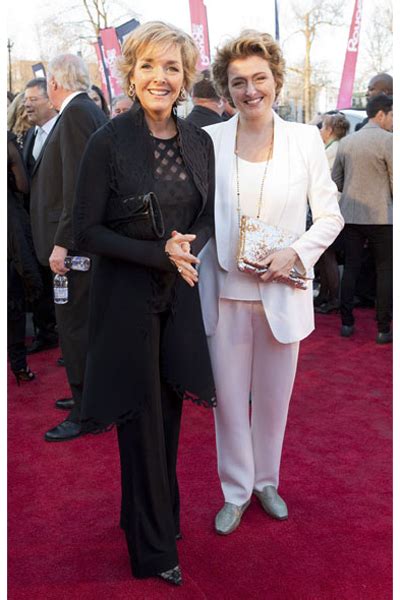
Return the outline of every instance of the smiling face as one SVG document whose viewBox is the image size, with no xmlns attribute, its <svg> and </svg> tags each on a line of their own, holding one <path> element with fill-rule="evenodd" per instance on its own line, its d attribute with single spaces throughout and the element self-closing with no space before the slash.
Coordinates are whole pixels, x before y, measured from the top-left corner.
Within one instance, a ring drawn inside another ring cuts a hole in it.
<svg viewBox="0 0 400 600">
<path fill-rule="evenodd" d="M 276 97 L 276 84 L 271 70 L 268 61 L 256 55 L 254 55 L 241 59 L 236 59 L 229 64 L 228 71 L 228 86 L 231 97 L 236 107 L 244 118 L 260 118 L 270 113 Z"/>
<path fill-rule="evenodd" d="M 166 49 L 156 48 L 148 48 L 144 50 L 143 54 L 139 55 L 132 76 L 131 81 L 135 86 L 135 93 L 145 111 L 153 118 L 168 118 L 171 113 L 174 102 L 177 100 L 184 82 L 184 73 L 181 52 L 179 46 L 173 45 Z"/>
<path fill-rule="evenodd" d="M 48 97 L 41 86 L 33 86 L 26 89 L 24 93 L 24 103 L 29 122 L 33 125 L 37 125 L 41 126 L 53 117 L 55 113 L 52 105 Z"/>
</svg>

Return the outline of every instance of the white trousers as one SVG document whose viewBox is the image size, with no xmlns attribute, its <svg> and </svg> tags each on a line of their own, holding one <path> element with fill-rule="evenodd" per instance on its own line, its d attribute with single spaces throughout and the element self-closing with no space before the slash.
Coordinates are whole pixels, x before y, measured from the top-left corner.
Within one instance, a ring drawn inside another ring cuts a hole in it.
<svg viewBox="0 0 400 600">
<path fill-rule="evenodd" d="M 208 339 L 217 395 L 217 406 L 214 410 L 216 430 L 218 469 L 225 501 L 238 505 L 244 504 L 250 497 L 254 489 L 261 491 L 267 484 L 278 488 L 280 462 L 289 404 L 296 372 L 299 342 L 284 345 L 275 339 L 268 324 L 261 302 L 220 299 L 218 327 L 215 334 Z M 251 393 L 251 410 L 249 410 L 249 399 Z"/>
</svg>

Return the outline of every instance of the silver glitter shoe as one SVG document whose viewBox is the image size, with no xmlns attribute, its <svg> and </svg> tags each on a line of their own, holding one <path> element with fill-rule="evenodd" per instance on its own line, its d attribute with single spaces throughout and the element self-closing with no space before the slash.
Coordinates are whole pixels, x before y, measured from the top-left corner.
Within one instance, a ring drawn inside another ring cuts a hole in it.
<svg viewBox="0 0 400 600">
<path fill-rule="evenodd" d="M 225 503 L 223 507 L 216 516 L 215 521 L 215 529 L 217 533 L 223 535 L 227 535 L 234 531 L 240 524 L 241 518 L 244 512 L 250 504 L 250 499 L 246 503 L 241 506 L 236 505 L 231 503 Z"/>
<path fill-rule="evenodd" d="M 284 520 L 288 518 L 288 511 L 287 506 L 284 500 L 279 496 L 275 487 L 270 485 L 264 487 L 262 491 L 254 490 L 254 493 L 260 501 L 263 508 L 267 514 L 276 519 L 280 520 Z"/>
</svg>

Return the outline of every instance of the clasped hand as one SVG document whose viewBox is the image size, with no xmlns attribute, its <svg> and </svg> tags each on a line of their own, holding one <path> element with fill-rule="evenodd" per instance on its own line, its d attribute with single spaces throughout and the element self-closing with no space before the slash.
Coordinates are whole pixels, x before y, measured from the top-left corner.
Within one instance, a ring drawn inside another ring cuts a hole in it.
<svg viewBox="0 0 400 600">
<path fill-rule="evenodd" d="M 289 247 L 272 253 L 265 259 L 259 262 L 257 266 L 264 266 L 268 268 L 268 271 L 259 276 L 262 282 L 279 281 L 281 277 L 288 277 L 296 262 L 298 256 L 294 249 Z"/>
<path fill-rule="evenodd" d="M 182 278 L 192 287 L 198 282 L 198 274 L 196 269 L 191 265 L 196 265 L 200 263 L 200 260 L 190 253 L 191 247 L 190 245 L 197 236 L 193 234 L 182 234 L 174 230 L 171 235 L 172 237 L 166 242 L 165 251 L 178 270 Z"/>
</svg>

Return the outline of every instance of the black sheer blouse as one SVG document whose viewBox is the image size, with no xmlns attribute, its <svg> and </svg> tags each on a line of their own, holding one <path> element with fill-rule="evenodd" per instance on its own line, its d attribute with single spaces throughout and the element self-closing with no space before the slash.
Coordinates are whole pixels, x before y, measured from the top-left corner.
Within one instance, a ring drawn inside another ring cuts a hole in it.
<svg viewBox="0 0 400 600">
<path fill-rule="evenodd" d="M 197 215 L 201 209 L 201 196 L 194 184 L 193 179 L 185 166 L 178 144 L 177 135 L 173 138 L 167 139 L 152 138 L 154 149 L 154 190 L 160 204 L 164 220 L 165 230 L 165 241 L 170 238 L 173 230 L 185 233 L 190 230 L 194 223 Z M 158 271 L 152 271 L 152 277 L 154 285 L 153 308 L 155 312 L 160 312 L 170 307 L 173 300 L 173 292 L 177 277 L 176 273 L 170 273 Z"/>
</svg>

